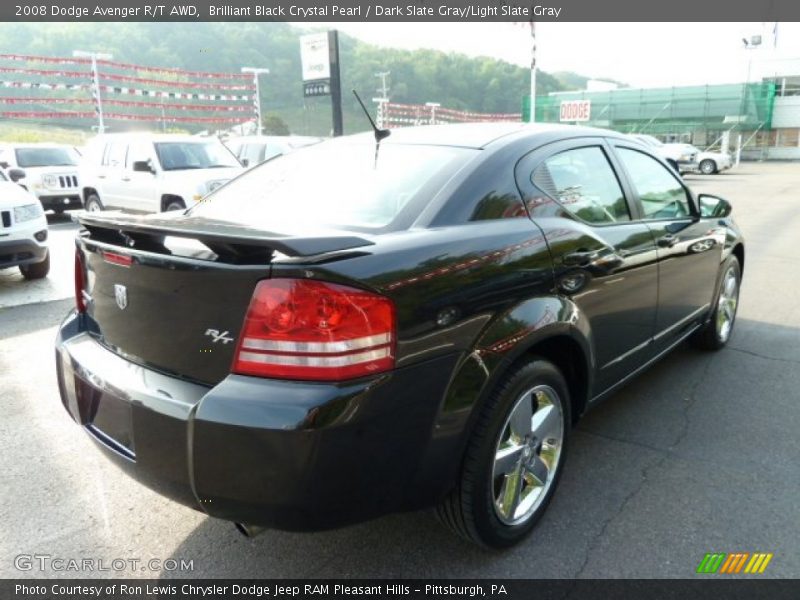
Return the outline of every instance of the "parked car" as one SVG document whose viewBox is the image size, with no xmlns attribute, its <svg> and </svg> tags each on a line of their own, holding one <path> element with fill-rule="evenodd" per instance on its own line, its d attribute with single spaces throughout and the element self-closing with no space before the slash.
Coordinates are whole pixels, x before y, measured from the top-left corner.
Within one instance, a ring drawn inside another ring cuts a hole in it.
<svg viewBox="0 0 800 600">
<path fill-rule="evenodd" d="M 698 150 L 691 145 L 679 143 L 664 143 L 652 136 L 641 134 L 633 134 L 632 137 L 645 144 L 652 147 L 654 151 L 668 162 L 674 169 L 680 173 L 697 170 L 698 160 L 697 156 Z"/>
<path fill-rule="evenodd" d="M 0 169 L 0 270 L 17 266 L 25 279 L 40 279 L 47 276 L 50 266 L 49 250 L 47 245 L 48 231 L 48 224 L 41 204 L 34 195 L 10 180 L 4 172 Z"/>
<path fill-rule="evenodd" d="M 733 166 L 733 157 L 728 153 L 718 152 L 702 151 L 694 147 L 692 147 L 697 153 L 697 171 L 705 175 L 714 174 L 729 169 Z"/>
<path fill-rule="evenodd" d="M 226 146 L 235 154 L 244 167 L 252 167 L 277 156 L 288 153 L 299 148 L 319 143 L 323 138 L 307 136 L 248 136 L 231 138 L 225 141 Z"/>
<path fill-rule="evenodd" d="M 76 255 L 76 306 L 62 323 L 56 344 L 59 387 L 64 408 L 98 446 L 140 482 L 187 506 L 233 522 L 249 536 L 264 527 L 317 531 L 404 510 L 436 505 L 443 522 L 469 540 L 491 547 L 511 546 L 529 533 L 546 508 L 562 474 L 572 427 L 585 411 L 688 338 L 706 350 L 724 348 L 733 330 L 746 247 L 724 199 L 694 194 L 657 153 L 628 137 L 607 130 L 558 125 L 505 123 L 399 128 L 378 147 L 370 134 L 337 138 L 260 165 L 215 192 L 185 214 L 137 216 L 83 213 Z"/>
<path fill-rule="evenodd" d="M 32 143 L 20 144 L 14 143 L 0 145 L 0 168 L 6 169 L 9 177 L 34 194 L 45 210 L 53 210 L 57 215 L 68 209 L 78 209 L 82 208 L 78 167 L 80 157 L 73 147 L 59 144 Z"/>
<path fill-rule="evenodd" d="M 159 212 L 183 209 L 193 206 L 207 194 L 239 174 L 243 169 L 237 159 L 217 138 L 180 135 L 135 133 L 98 135 L 89 145 L 82 164 L 82 194 L 86 210 L 92 212 L 112 208 L 135 212 Z"/>
</svg>

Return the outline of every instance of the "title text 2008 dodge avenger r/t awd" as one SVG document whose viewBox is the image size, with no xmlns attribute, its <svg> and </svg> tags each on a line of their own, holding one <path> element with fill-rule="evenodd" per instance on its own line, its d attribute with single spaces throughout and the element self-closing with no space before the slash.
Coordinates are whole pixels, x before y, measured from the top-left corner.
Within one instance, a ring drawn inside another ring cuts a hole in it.
<svg viewBox="0 0 800 600">
<path fill-rule="evenodd" d="M 239 525 L 247 533 L 266 526 L 297 531 L 330 528 L 397 511 L 436 505 L 443 521 L 464 537 L 493 548 L 513 544 L 529 533 L 549 503 L 565 463 L 571 425 L 594 403 L 688 337 L 708 350 L 722 348 L 732 334 L 745 255 L 743 241 L 724 199 L 693 194 L 667 164 L 633 139 L 607 131 L 577 127 L 497 124 L 424 127 L 396 131 L 378 147 L 370 134 L 335 139 L 270 161 L 228 183 L 190 211 L 141 217 L 112 213 L 84 213 L 76 250 L 76 307 L 62 324 L 57 341 L 57 369 L 63 405 L 97 444 L 142 483 L 177 501 Z"/>
</svg>

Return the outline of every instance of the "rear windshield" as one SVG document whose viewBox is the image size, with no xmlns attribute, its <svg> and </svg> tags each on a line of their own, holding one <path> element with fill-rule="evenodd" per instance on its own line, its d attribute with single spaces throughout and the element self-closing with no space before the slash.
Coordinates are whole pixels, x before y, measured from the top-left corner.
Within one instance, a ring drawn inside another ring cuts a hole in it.
<svg viewBox="0 0 800 600">
<path fill-rule="evenodd" d="M 17 165 L 21 168 L 28 168 L 50 166 L 78 166 L 79 156 L 72 148 L 48 147 L 30 147 L 28 148 L 19 148 L 15 150 Z"/>
<path fill-rule="evenodd" d="M 284 225 L 346 226 L 373 229 L 388 227 L 401 213 L 418 213 L 453 174 L 475 154 L 476 150 L 443 146 L 383 145 L 375 162 L 375 144 L 331 141 L 304 148 L 268 161 L 246 173 L 215 192 L 193 209 L 192 214 L 270 229 Z"/>
<path fill-rule="evenodd" d="M 240 167 L 241 165 L 231 152 L 221 143 L 215 141 L 206 142 L 158 142 L 154 144 L 160 164 L 165 171 L 195 169 L 201 169 L 235 167 Z"/>
</svg>

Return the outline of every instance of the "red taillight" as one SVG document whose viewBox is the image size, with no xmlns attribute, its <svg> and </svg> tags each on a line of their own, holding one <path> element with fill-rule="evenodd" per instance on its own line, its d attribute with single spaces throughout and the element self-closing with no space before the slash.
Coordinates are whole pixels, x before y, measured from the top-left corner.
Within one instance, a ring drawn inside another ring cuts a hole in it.
<svg viewBox="0 0 800 600">
<path fill-rule="evenodd" d="M 133 261 L 131 255 L 125 255 L 104 251 L 101 252 L 104 261 L 116 265 L 127 267 L 131 267 Z"/>
<path fill-rule="evenodd" d="M 85 286 L 84 268 L 80 250 L 76 249 L 75 257 L 74 272 L 75 300 L 77 311 L 83 313 L 86 309 L 86 304 L 84 296 Z"/>
<path fill-rule="evenodd" d="M 373 293 L 340 285 L 311 280 L 285 279 L 271 279 L 259 282 L 254 292 L 239 339 L 232 369 L 234 373 L 276 378 L 331 381 L 348 379 L 387 371 L 394 367 L 395 324 L 394 307 L 389 299 Z"/>
</svg>

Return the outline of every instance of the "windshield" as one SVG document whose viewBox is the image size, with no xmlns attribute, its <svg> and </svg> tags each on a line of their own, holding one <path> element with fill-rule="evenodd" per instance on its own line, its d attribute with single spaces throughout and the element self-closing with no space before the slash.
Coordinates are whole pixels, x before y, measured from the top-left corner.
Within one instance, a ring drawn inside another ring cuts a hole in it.
<svg viewBox="0 0 800 600">
<path fill-rule="evenodd" d="M 77 166 L 79 162 L 79 156 L 72 148 L 52 147 L 29 147 L 15 149 L 16 160 L 17 164 L 20 168 L 25 168 L 51 166 Z"/>
<path fill-rule="evenodd" d="M 194 169 L 202 169 L 236 167 L 241 166 L 235 157 L 222 143 L 215 141 L 200 141 L 198 142 L 158 142 L 154 144 L 157 155 L 162 168 L 166 171 Z"/>
<path fill-rule="evenodd" d="M 326 142 L 275 158 L 246 173 L 214 193 L 192 210 L 192 214 L 270 229 L 309 225 L 378 228 L 388 226 L 407 206 L 411 212 L 424 206 L 459 167 L 477 151 L 468 149 L 439 146 L 385 145 L 381 147 L 376 165 L 374 143 L 334 142 Z"/>
</svg>

